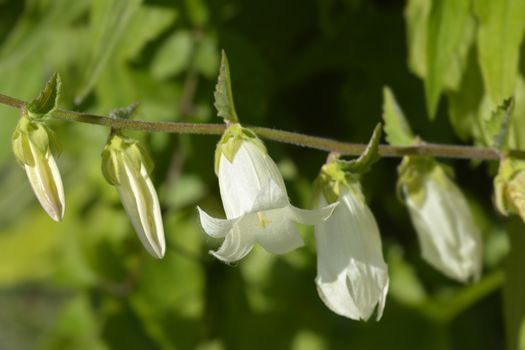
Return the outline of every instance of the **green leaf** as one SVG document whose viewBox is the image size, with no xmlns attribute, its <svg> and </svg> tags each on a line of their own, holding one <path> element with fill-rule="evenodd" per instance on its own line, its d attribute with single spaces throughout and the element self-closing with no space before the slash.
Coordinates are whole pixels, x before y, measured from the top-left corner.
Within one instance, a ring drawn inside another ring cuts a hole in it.
<svg viewBox="0 0 525 350">
<path fill-rule="evenodd" d="M 84 73 L 80 89 L 75 99 L 76 103 L 81 103 L 92 90 L 96 84 L 100 75 L 104 69 L 115 50 L 116 45 L 122 37 L 133 15 L 139 8 L 141 0 L 98 0 L 93 2 L 91 25 L 93 38 L 92 50 L 84 68 Z"/>
<path fill-rule="evenodd" d="M 189 31 L 182 30 L 176 32 L 166 40 L 166 41 L 160 48 L 154 57 L 151 69 L 154 77 L 160 80 L 168 78 L 179 74 L 188 68 L 192 57 L 194 45 L 193 39 Z"/>
<path fill-rule="evenodd" d="M 486 144 L 497 149 L 501 149 L 507 146 L 507 140 L 513 107 L 514 103 L 512 98 L 506 100 L 492 112 L 488 119 L 483 119 L 483 129 L 485 141 Z"/>
<path fill-rule="evenodd" d="M 383 92 L 383 111 L 384 129 L 388 143 L 397 146 L 409 146 L 414 144 L 416 140 L 404 115 L 395 98 L 393 93 L 389 87 L 384 87 Z"/>
<path fill-rule="evenodd" d="M 175 9 L 171 9 L 166 7 L 144 5 L 139 8 L 131 19 L 118 45 L 118 53 L 119 59 L 126 60 L 131 59 L 137 56 L 148 42 L 155 39 L 176 21 L 178 13 Z"/>
<path fill-rule="evenodd" d="M 455 91 L 451 91 L 447 94 L 448 100 L 448 112 L 450 122 L 456 134 L 461 140 L 466 141 L 472 137 L 479 142 L 480 134 L 479 126 L 477 122 L 479 107 L 483 97 L 483 86 L 480 68 L 473 50 L 470 55 L 466 70 L 463 75 L 459 88 Z"/>
<path fill-rule="evenodd" d="M 193 61 L 193 67 L 207 78 L 212 79 L 217 73 L 220 62 L 219 51 L 217 45 L 217 38 L 207 35 L 199 40 L 196 47 L 194 56 Z"/>
<path fill-rule="evenodd" d="M 34 119 L 38 119 L 51 113 L 57 106 L 60 95 L 61 81 L 60 76 L 56 73 L 54 73 L 38 96 L 28 103 L 27 107 L 28 113 L 30 118 Z"/>
<path fill-rule="evenodd" d="M 525 230 L 525 225 L 520 218 L 514 217 L 509 220 L 507 227 L 510 243 L 510 251 L 506 261 L 505 278 L 503 289 L 504 312 L 507 342 L 507 349 L 511 350 L 522 349 L 518 347 L 520 338 L 520 332 L 525 319 L 525 276 L 523 273 L 523 266 L 525 266 L 525 238 L 524 232 Z"/>
<path fill-rule="evenodd" d="M 380 140 L 381 139 L 382 127 L 381 123 L 378 123 L 374 130 L 370 140 L 366 148 L 359 158 L 345 163 L 344 169 L 353 173 L 357 173 L 361 174 L 369 171 L 372 165 L 373 164 L 380 159 L 379 152 L 378 153 Z"/>
<path fill-rule="evenodd" d="M 474 7 L 479 23 L 477 42 L 479 54 L 479 60 L 483 77 L 485 88 L 493 103 L 497 104 L 513 95 L 518 72 L 519 52 L 525 29 L 525 2 L 520 0 L 474 0 Z"/>
<path fill-rule="evenodd" d="M 427 66 L 427 32 L 428 20 L 432 4 L 432 0 L 408 0 L 407 3 L 404 14 L 407 28 L 408 60 L 409 68 L 417 75 L 422 78 L 426 76 Z"/>
<path fill-rule="evenodd" d="M 430 119 L 434 119 L 439 100 L 447 82 L 455 89 L 459 85 L 462 69 L 454 65 L 455 62 L 464 61 L 470 45 L 469 34 L 472 34 L 472 24 L 470 21 L 470 4 L 468 0 L 442 0 L 433 2 L 432 8 L 429 16 L 426 49 L 427 50 L 426 61 L 425 92 L 427 104 L 427 109 Z"/>
<path fill-rule="evenodd" d="M 235 109 L 232 90 L 231 84 L 230 71 L 228 61 L 226 54 L 223 49 L 222 53 L 221 62 L 218 79 L 215 90 L 214 95 L 215 100 L 214 105 L 218 112 L 218 116 L 224 118 L 225 122 L 238 122 L 238 117 Z"/>
</svg>

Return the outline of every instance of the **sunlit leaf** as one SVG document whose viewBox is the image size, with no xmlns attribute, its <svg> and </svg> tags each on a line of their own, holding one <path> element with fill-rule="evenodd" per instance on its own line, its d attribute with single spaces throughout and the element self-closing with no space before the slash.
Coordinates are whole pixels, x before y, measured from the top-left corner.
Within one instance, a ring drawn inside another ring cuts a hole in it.
<svg viewBox="0 0 525 350">
<path fill-rule="evenodd" d="M 474 7 L 479 23 L 477 43 L 479 54 L 479 59 L 485 87 L 494 105 L 512 96 L 515 87 L 520 51 L 520 46 L 522 42 L 525 28 L 525 2 L 518 0 L 474 0 Z"/>
<path fill-rule="evenodd" d="M 406 146 L 413 145 L 415 141 L 415 137 L 400 107 L 397 102 L 393 93 L 389 87 L 384 87 L 383 92 L 383 112 L 384 128 L 387 140 L 389 144 L 397 146 Z"/>
<path fill-rule="evenodd" d="M 177 75 L 187 68 L 190 63 L 190 59 L 192 55 L 194 43 L 190 32 L 186 31 L 177 31 L 167 39 L 157 52 L 153 60 L 151 70 L 154 77 L 158 79 L 165 79 L 169 77 Z"/>
<path fill-rule="evenodd" d="M 76 96 L 76 102 L 80 104 L 92 90 L 96 84 L 101 73 L 105 68 L 109 59 L 110 59 L 118 42 L 122 37 L 133 15 L 139 8 L 141 0 L 97 0 L 92 3 L 91 21 L 92 37 L 91 51 L 84 69 L 84 77 L 82 81 L 81 87 Z"/>
<path fill-rule="evenodd" d="M 451 81 L 456 88 L 459 83 L 462 71 L 458 67 L 453 65 L 455 62 L 464 60 L 468 51 L 468 44 L 469 40 L 468 35 L 464 35 L 466 30 L 472 32 L 470 17 L 470 2 L 467 0 L 444 0 L 440 1 L 433 1 L 428 23 L 427 42 L 427 63 L 425 81 L 425 90 L 428 114 L 432 120 L 435 116 L 439 100 L 446 83 Z M 468 43 L 465 45 L 464 40 Z"/>
</svg>

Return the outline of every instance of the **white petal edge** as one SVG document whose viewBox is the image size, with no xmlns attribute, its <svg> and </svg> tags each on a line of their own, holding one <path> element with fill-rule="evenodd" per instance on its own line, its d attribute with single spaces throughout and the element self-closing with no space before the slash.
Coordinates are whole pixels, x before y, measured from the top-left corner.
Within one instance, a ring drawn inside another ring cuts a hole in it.
<svg viewBox="0 0 525 350">
<path fill-rule="evenodd" d="M 250 230 L 246 230 L 241 224 L 242 220 L 234 225 L 227 235 L 220 248 L 216 251 L 210 251 L 210 253 L 218 259 L 226 263 L 233 263 L 240 260 L 248 254 L 254 246 L 255 238 L 253 234 Z"/>
<path fill-rule="evenodd" d="M 200 222 L 203 229 L 208 235 L 214 238 L 224 238 L 232 228 L 235 223 L 239 220 L 239 218 L 231 219 L 221 219 L 212 217 L 199 207 L 197 205 L 197 209 L 199 213 Z"/>
<path fill-rule="evenodd" d="M 339 202 L 336 202 L 329 205 L 316 209 L 311 210 L 298 208 L 289 204 L 288 208 L 289 214 L 292 220 L 298 223 L 306 225 L 315 225 L 320 223 L 328 219 L 332 214 L 335 209 L 339 204 Z"/>
</svg>

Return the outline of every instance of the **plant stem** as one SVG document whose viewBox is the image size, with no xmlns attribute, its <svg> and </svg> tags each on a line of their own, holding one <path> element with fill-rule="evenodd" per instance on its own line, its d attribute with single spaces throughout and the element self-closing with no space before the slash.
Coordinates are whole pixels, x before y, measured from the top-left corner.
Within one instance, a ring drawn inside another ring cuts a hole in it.
<svg viewBox="0 0 525 350">
<path fill-rule="evenodd" d="M 225 131 L 225 124 L 212 124 L 177 122 L 157 122 L 121 119 L 115 119 L 103 116 L 60 109 L 56 109 L 52 114 L 55 119 L 99 125 L 118 129 L 122 129 L 151 132 L 162 132 L 184 134 L 219 135 Z M 402 147 L 386 145 L 379 145 L 379 153 L 382 157 L 427 156 L 446 158 L 490 160 L 499 160 L 503 155 L 496 149 L 467 146 L 423 143 L 415 146 Z M 274 141 L 331 152 L 336 152 L 342 155 L 359 155 L 366 149 L 366 144 L 348 143 L 326 138 L 313 136 L 281 130 L 254 126 L 249 128 L 262 138 Z M 6 105 L 17 108 L 23 108 L 27 102 L 0 93 L 0 104 Z M 525 151 L 509 151 L 509 155 L 520 158 L 525 158 Z"/>
</svg>

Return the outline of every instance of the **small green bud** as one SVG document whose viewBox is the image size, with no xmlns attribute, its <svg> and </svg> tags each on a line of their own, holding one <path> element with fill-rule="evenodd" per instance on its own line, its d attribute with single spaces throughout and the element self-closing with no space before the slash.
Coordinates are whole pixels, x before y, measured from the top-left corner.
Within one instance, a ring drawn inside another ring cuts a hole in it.
<svg viewBox="0 0 525 350">
<path fill-rule="evenodd" d="M 165 251 L 165 243 L 164 232 L 158 197 L 149 175 L 154 163 L 136 140 L 125 137 L 117 133 L 112 133 L 102 153 L 102 171 L 104 176 L 109 183 L 117 188 L 123 205 L 132 224 L 143 245 L 150 254 L 157 258 L 163 258 Z"/>
<path fill-rule="evenodd" d="M 30 120 L 25 112 L 20 119 L 12 137 L 12 143 L 13 151 L 18 162 L 25 170 L 31 185 L 36 196 L 42 206 L 46 211 L 55 221 L 59 221 L 63 218 L 65 206 L 64 192 L 61 178 L 53 154 L 56 150 L 56 141 L 54 135 L 48 127 L 42 122 Z"/>
</svg>

